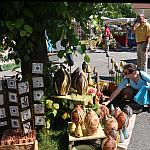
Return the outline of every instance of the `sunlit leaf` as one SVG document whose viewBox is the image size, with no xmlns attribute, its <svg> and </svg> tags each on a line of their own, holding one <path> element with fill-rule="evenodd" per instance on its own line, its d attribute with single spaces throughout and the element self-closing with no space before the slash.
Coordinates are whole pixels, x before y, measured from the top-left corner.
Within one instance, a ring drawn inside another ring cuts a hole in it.
<svg viewBox="0 0 150 150">
<path fill-rule="evenodd" d="M 57 110 L 56 109 L 52 111 L 54 112 L 52 112 L 54 116 L 54 118 L 57 114 Z"/>
<path fill-rule="evenodd" d="M 86 54 L 85 53 L 84 60 L 85 62 L 89 63 L 90 61 L 90 57 Z"/>
</svg>

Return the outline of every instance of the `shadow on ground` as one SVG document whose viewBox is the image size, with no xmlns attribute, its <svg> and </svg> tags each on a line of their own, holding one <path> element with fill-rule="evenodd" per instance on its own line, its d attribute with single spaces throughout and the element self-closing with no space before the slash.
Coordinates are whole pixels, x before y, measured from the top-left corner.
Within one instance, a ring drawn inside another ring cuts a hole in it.
<svg viewBox="0 0 150 150">
<path fill-rule="evenodd" d="M 130 63 L 137 64 L 137 59 L 130 59 L 126 60 L 121 60 L 127 62 L 125 63 Z M 150 69 L 150 58 L 148 58 L 148 69 Z"/>
</svg>

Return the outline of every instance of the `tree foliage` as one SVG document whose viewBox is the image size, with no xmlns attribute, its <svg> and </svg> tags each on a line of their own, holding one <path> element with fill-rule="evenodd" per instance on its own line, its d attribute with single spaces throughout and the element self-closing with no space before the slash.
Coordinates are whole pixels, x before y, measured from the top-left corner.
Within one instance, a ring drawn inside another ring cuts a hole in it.
<svg viewBox="0 0 150 150">
<path fill-rule="evenodd" d="M 33 52 L 35 54 L 40 51 L 46 54 L 45 34 L 45 30 L 47 31 L 48 35 L 51 39 L 53 45 L 55 46 L 55 43 L 61 39 L 63 44 L 68 42 L 72 45 L 79 45 L 79 40 L 77 37 L 72 24 L 72 20 L 75 19 L 78 23 L 79 21 L 82 28 L 85 32 L 88 32 L 86 25 L 90 15 L 95 14 L 99 17 L 103 16 L 112 18 L 123 17 L 134 17 L 134 14 L 131 9 L 131 4 L 125 3 L 104 3 L 82 2 L 43 2 L 37 1 L 39 2 L 25 1 L 2 1 L 0 4 L 0 9 L 1 13 L 0 20 L 0 25 L 1 35 L 6 34 L 9 38 L 9 44 L 11 40 L 16 40 L 16 45 L 14 49 L 18 54 L 19 57 L 26 62 L 31 61 Z M 85 46 L 81 46 L 80 51 L 83 50 L 80 54 L 86 53 Z"/>
</svg>

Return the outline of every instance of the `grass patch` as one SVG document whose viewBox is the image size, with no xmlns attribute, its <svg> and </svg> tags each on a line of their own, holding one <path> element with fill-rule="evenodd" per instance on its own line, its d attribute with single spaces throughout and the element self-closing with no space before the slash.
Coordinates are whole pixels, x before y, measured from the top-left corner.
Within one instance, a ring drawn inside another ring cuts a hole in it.
<svg viewBox="0 0 150 150">
<path fill-rule="evenodd" d="M 57 131 L 49 130 L 49 134 L 47 136 L 41 132 L 38 132 L 37 134 L 37 138 L 39 145 L 38 143 L 39 150 L 67 150 L 68 148 L 69 141 L 68 137 L 67 130 L 62 129 L 62 130 Z"/>
</svg>

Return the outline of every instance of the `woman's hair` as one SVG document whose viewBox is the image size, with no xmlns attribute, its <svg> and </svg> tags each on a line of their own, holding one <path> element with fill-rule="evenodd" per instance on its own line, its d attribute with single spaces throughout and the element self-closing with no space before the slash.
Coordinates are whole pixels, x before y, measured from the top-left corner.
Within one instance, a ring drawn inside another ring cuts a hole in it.
<svg viewBox="0 0 150 150">
<path fill-rule="evenodd" d="M 124 69 L 126 69 L 130 72 L 128 73 L 132 73 L 132 72 L 137 70 L 137 66 L 135 64 L 129 63 L 131 64 L 127 64 L 122 68 Z"/>
</svg>

